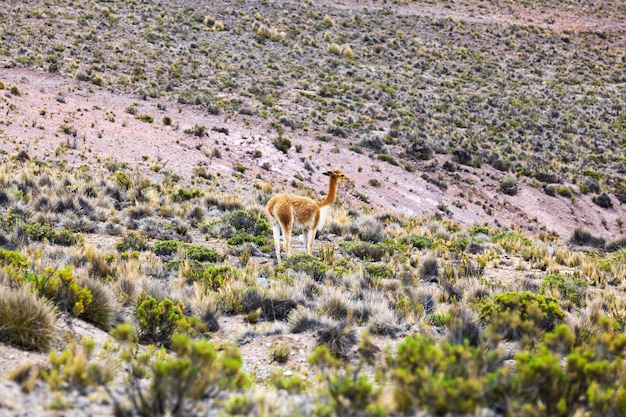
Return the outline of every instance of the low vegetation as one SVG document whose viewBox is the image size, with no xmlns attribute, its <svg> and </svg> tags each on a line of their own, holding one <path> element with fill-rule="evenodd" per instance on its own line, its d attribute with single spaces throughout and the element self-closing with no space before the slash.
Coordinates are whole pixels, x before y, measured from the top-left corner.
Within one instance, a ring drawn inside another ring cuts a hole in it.
<svg viewBox="0 0 626 417">
<path fill-rule="evenodd" d="M 268 247 L 272 233 L 257 201 L 264 193 L 233 205 L 221 204 L 225 196 L 194 192 L 192 188 L 134 178 L 122 168 L 113 173 L 93 168 L 93 175 L 68 175 L 35 160 L 20 162 L 6 160 L 2 181 L 7 197 L 2 209 L 0 327 L 0 340 L 21 349 L 49 352 L 49 367 L 22 369 L 12 377 L 27 391 L 33 388 L 33 378 L 44 380 L 57 395 L 103 391 L 117 410 L 145 415 L 191 415 L 198 404 L 226 413 L 256 409 L 260 403 L 237 394 L 252 388 L 244 359 L 235 345 L 264 335 L 260 324 L 273 335 L 308 334 L 318 347 L 310 353 L 308 365 L 315 381 L 304 382 L 302 370 L 290 363 L 294 348 L 284 341 L 268 344 L 267 357 L 272 366 L 292 367 L 295 375 L 256 379 L 256 389 L 272 390 L 276 387 L 304 395 L 275 407 L 292 412 L 301 400 L 317 404 L 310 414 L 377 415 L 392 413 L 472 414 L 482 409 L 525 415 L 531 408 L 547 415 L 566 415 L 571 410 L 619 414 L 626 406 L 621 367 L 626 339 L 621 331 L 626 324 L 624 251 L 580 229 L 568 241 L 479 225 L 467 228 L 448 220 L 424 217 L 373 216 L 353 210 L 350 228 L 339 227 L 340 206 L 331 217 L 327 243 L 317 242 L 314 257 L 297 251 L 279 265 L 273 265 Z M 65 225 L 68 213 L 43 202 L 43 196 L 59 194 L 70 183 L 75 192 L 64 197 L 67 206 L 89 206 L 92 210 L 72 212 L 76 219 L 91 224 L 69 244 L 48 238 Z M 115 337 L 104 346 L 94 346 L 93 341 L 65 339 L 54 324 L 61 320 L 87 320 Z M 219 316 L 231 316 L 249 329 L 245 334 L 221 334 Z M 107 236 L 113 240 L 99 251 L 86 243 Z M 38 223 L 46 236 L 27 234 L 24 225 Z M 126 379 L 125 395 L 110 388 L 110 382 Z M 220 207 L 209 215 L 198 207 Z M 389 345 L 382 352 L 372 341 Z"/>
</svg>

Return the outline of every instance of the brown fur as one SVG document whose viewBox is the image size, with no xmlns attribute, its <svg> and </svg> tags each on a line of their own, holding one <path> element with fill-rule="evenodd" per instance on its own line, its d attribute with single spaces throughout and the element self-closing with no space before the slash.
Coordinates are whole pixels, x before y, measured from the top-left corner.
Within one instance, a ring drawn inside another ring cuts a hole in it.
<svg viewBox="0 0 626 417">
<path fill-rule="evenodd" d="M 325 201 L 317 202 L 309 198 L 290 194 L 278 194 L 271 198 L 265 207 L 272 225 L 277 262 L 281 263 L 280 244 L 280 235 L 281 229 L 284 239 L 284 247 L 287 257 L 290 253 L 290 246 L 291 234 L 294 226 L 303 228 L 307 254 L 312 254 L 313 242 L 316 233 L 323 225 L 324 218 L 335 199 L 339 182 L 348 181 L 348 177 L 339 170 L 335 170 L 322 173 L 330 177 L 329 191 Z"/>
</svg>

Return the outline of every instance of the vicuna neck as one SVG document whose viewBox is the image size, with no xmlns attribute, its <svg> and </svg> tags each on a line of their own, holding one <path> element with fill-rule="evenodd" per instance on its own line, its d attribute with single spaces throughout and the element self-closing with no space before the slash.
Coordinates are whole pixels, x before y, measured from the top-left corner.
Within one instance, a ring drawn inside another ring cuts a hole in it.
<svg viewBox="0 0 626 417">
<path fill-rule="evenodd" d="M 337 178 L 331 176 L 330 181 L 328 194 L 326 198 L 326 199 L 321 202 L 317 203 L 319 207 L 329 206 L 333 204 L 335 200 L 338 184 Z"/>
</svg>

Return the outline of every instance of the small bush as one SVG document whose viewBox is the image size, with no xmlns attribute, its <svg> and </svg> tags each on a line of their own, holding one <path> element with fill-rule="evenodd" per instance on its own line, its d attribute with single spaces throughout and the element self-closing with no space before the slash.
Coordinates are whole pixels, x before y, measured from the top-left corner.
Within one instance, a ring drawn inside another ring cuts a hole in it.
<svg viewBox="0 0 626 417">
<path fill-rule="evenodd" d="M 163 256 L 169 256 L 177 252 L 178 249 L 182 242 L 173 240 L 166 240 L 160 241 L 155 243 L 151 249 L 156 255 Z"/>
<path fill-rule="evenodd" d="M 197 261 L 202 262 L 216 262 L 222 258 L 218 252 L 211 248 L 201 245 L 187 244 L 189 245 L 185 245 L 185 252 L 188 259 Z"/>
<path fill-rule="evenodd" d="M 371 279 L 375 281 L 384 278 L 391 278 L 393 275 L 393 269 L 390 265 L 382 263 L 373 263 L 365 265 L 365 271 Z"/>
<path fill-rule="evenodd" d="M 573 232 L 570 238 L 569 242 L 576 245 L 585 246 L 589 246 L 593 247 L 602 248 L 605 244 L 605 239 L 593 236 L 590 232 L 584 230 L 577 226 Z"/>
<path fill-rule="evenodd" d="M 502 179 L 500 185 L 500 191 L 505 194 L 513 196 L 517 194 L 518 190 L 517 182 L 515 176 L 510 174 L 506 174 Z"/>
<path fill-rule="evenodd" d="M 270 225 L 264 217 L 253 211 L 249 210 L 238 210 L 224 217 L 221 221 L 234 229 L 233 235 L 227 239 L 227 243 L 231 245 L 238 245 L 247 242 L 251 242 L 262 247 L 268 245 L 271 231 Z"/>
<path fill-rule="evenodd" d="M 485 374 L 488 368 L 484 367 L 484 357 L 479 349 L 466 346 L 442 342 L 438 345 L 425 336 L 409 336 L 398 346 L 396 355 L 388 355 L 387 360 L 391 375 L 391 379 L 394 383 L 393 395 L 399 412 L 413 415 L 422 408 L 436 415 L 455 414 L 467 415 L 475 413 L 476 409 L 483 404 L 487 379 Z"/>
<path fill-rule="evenodd" d="M 287 344 L 280 342 L 273 342 L 270 347 L 270 356 L 273 361 L 280 364 L 285 364 L 288 360 L 291 352 L 291 348 Z"/>
<path fill-rule="evenodd" d="M 171 338 L 175 332 L 195 335 L 202 326 L 199 320 L 194 317 L 188 317 L 184 315 L 185 306 L 182 301 L 173 301 L 169 299 L 165 299 L 160 302 L 143 292 L 138 299 L 135 314 L 139 327 L 139 341 L 146 343 L 155 343 L 167 347 L 171 347 Z"/>
<path fill-rule="evenodd" d="M 419 276 L 423 281 L 431 282 L 437 280 L 439 273 L 439 265 L 437 257 L 432 253 L 428 253 L 423 259 L 420 263 L 419 268 Z"/>
<path fill-rule="evenodd" d="M 399 166 L 399 164 L 396 159 L 392 156 L 391 155 L 382 153 L 377 155 L 377 159 L 388 163 L 395 166 Z"/>
<path fill-rule="evenodd" d="M 23 225 L 23 230 L 28 239 L 35 241 L 42 241 L 46 240 L 52 243 L 64 246 L 71 246 L 77 243 L 78 241 L 77 235 L 66 229 L 61 230 L 61 232 L 57 232 L 53 227 L 47 224 L 35 223 L 27 223 Z"/>
<path fill-rule="evenodd" d="M 224 222 L 230 225 L 237 231 L 245 232 L 251 235 L 259 235 L 271 232 L 270 226 L 266 219 L 262 217 L 256 212 L 249 210 L 238 210 L 224 217 Z"/>
<path fill-rule="evenodd" d="M 89 75 L 86 71 L 81 68 L 80 68 L 76 70 L 75 75 L 76 78 L 81 81 L 88 81 L 90 80 L 90 76 Z"/>
<path fill-rule="evenodd" d="M 284 154 L 287 154 L 289 149 L 291 148 L 291 142 L 288 138 L 280 137 L 272 141 L 273 145 Z"/>
<path fill-rule="evenodd" d="M 88 288 L 81 286 L 75 276 L 71 267 L 69 266 L 61 269 L 54 269 L 49 267 L 41 274 L 35 274 L 31 273 L 26 275 L 26 279 L 40 295 L 52 301 L 60 311 L 71 314 L 75 317 L 79 317 L 88 309 L 93 297 Z"/>
<path fill-rule="evenodd" d="M 69 346 L 61 352 L 51 352 L 49 356 L 49 362 L 50 366 L 43 373 L 43 377 L 53 390 L 67 389 L 69 388 L 78 390 L 81 394 L 85 395 L 89 387 L 96 386 L 100 384 L 104 385 L 112 382 L 115 376 L 115 371 L 117 370 L 118 362 L 107 355 L 96 358 L 94 354 L 95 342 L 90 338 L 84 338 L 80 343 L 73 339 L 69 341 Z"/>
<path fill-rule="evenodd" d="M 351 327 L 347 321 L 342 321 L 342 322 L 322 328 L 318 333 L 318 337 L 317 342 L 318 346 L 322 345 L 326 346 L 332 355 L 341 358 L 346 358 L 350 350 L 350 349 L 356 345 L 358 341 L 358 337 L 355 329 Z"/>
<path fill-rule="evenodd" d="M 376 387 L 369 377 L 359 372 L 362 365 L 366 361 L 370 363 L 371 354 L 364 354 L 368 359 L 362 360 L 356 368 L 335 357 L 326 346 L 318 346 L 310 356 L 309 362 L 320 370 L 320 374 L 326 385 L 320 396 L 320 402 L 317 406 L 316 415 L 361 416 L 378 416 L 389 415 L 389 412 L 377 404 L 382 390 Z"/>
<path fill-rule="evenodd" d="M 0 337 L 1 341 L 25 350 L 48 351 L 54 341 L 55 329 L 55 309 L 51 304 L 24 288 L 15 290 L 0 286 Z"/>
<path fill-rule="evenodd" d="M 148 123 L 153 123 L 154 119 L 153 116 L 147 115 L 149 114 L 142 114 L 135 117 L 135 118 L 143 122 Z"/>
<path fill-rule="evenodd" d="M 430 249 L 434 248 L 435 244 L 434 244 L 433 240 L 425 236 L 417 236 L 413 235 L 407 237 L 402 240 L 403 243 L 411 246 L 421 250 L 424 249 Z"/>
<path fill-rule="evenodd" d="M 188 189 L 180 188 L 176 190 L 176 191 L 172 193 L 172 200 L 176 203 L 180 203 L 201 197 L 205 194 L 199 190 L 195 189 Z"/>
<path fill-rule="evenodd" d="M 546 294 L 547 291 L 552 290 L 558 290 L 561 300 L 567 300 L 576 306 L 581 307 L 585 300 L 587 291 L 589 284 L 585 281 L 577 277 L 568 274 L 564 275 L 560 274 L 548 274 L 544 279 L 539 290 L 540 294 Z"/>
<path fill-rule="evenodd" d="M 611 198 L 605 193 L 595 196 L 592 200 L 595 204 L 602 208 L 603 208 L 607 209 L 612 207 L 613 205 Z"/>
<path fill-rule="evenodd" d="M 202 125 L 197 125 L 197 124 L 193 126 L 195 127 L 189 128 L 184 130 L 184 133 L 188 134 L 192 134 L 198 137 L 200 137 L 204 135 L 207 129 L 206 126 Z"/>
<path fill-rule="evenodd" d="M 240 277 L 240 273 L 238 269 L 227 265 L 220 266 L 207 266 L 200 272 L 199 279 L 206 284 L 209 289 L 213 291 L 217 291 L 222 288 L 225 282 L 234 280 Z"/>
<path fill-rule="evenodd" d="M 115 316 L 115 307 L 114 296 L 110 290 L 98 281 L 89 278 L 79 281 L 79 285 L 88 290 L 92 296 L 91 302 L 85 308 L 80 317 L 86 321 L 91 322 L 99 328 L 105 331 L 109 331 L 113 324 Z"/>
<path fill-rule="evenodd" d="M 307 254 L 295 254 L 288 257 L 278 268 L 279 271 L 290 269 L 297 272 L 302 272 L 311 275 L 314 280 L 318 281 L 323 280 L 328 270 L 328 266 L 317 258 Z"/>
<path fill-rule="evenodd" d="M 121 241 L 116 244 L 116 248 L 119 252 L 142 251 L 148 249 L 149 247 L 147 244 L 145 237 L 135 232 L 132 232 L 127 235 L 123 237 L 122 241 Z"/>
<path fill-rule="evenodd" d="M 346 252 L 353 255 L 358 258 L 364 260 L 375 261 L 379 261 L 383 260 L 388 252 L 388 247 L 380 242 L 379 243 L 359 242 L 348 242 L 344 244 Z"/>
<path fill-rule="evenodd" d="M 547 331 L 551 331 L 565 315 L 558 305 L 558 300 L 552 297 L 546 297 L 527 292 L 508 292 L 495 295 L 484 305 L 479 309 L 479 316 L 482 321 L 492 326 L 495 331 L 501 334 L 503 338 L 519 339 L 522 335 L 533 332 L 534 327 Z"/>
<path fill-rule="evenodd" d="M 251 379 L 242 371 L 242 359 L 238 350 L 234 347 L 226 345 L 218 352 L 210 342 L 203 340 L 192 340 L 188 335 L 176 334 L 171 339 L 172 355 L 143 355 L 138 358 L 134 353 L 138 345 L 129 343 L 120 356 L 127 362 L 126 366 L 136 371 L 134 376 L 129 381 L 125 394 L 128 398 L 127 404 L 131 404 L 135 411 L 120 409 L 120 415 L 162 416 L 167 415 L 177 416 L 190 415 L 189 410 L 197 411 L 194 404 L 204 399 L 222 395 L 223 391 L 239 391 L 249 388 Z M 115 332 L 116 337 L 125 343 L 131 337 L 128 330 L 122 329 Z M 147 383 L 142 383 L 141 374 L 148 377 Z M 117 407 L 126 407 L 122 402 L 116 401 Z"/>
<path fill-rule="evenodd" d="M 9 250 L 0 248 L 0 265 L 10 267 L 10 269 L 22 270 L 28 268 L 29 264 L 28 258 L 24 255 L 17 251 Z"/>
<path fill-rule="evenodd" d="M 511 232 L 501 232 L 496 234 L 491 237 L 491 242 L 498 245 L 508 253 L 514 253 L 521 252 L 525 246 L 526 247 L 532 246 L 531 240 L 524 236 L 518 233 L 510 231 Z"/>
</svg>

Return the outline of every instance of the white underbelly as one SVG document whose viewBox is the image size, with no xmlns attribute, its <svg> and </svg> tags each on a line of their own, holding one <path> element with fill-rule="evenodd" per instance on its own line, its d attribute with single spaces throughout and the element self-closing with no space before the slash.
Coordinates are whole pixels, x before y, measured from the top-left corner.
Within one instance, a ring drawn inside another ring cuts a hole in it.
<svg viewBox="0 0 626 417">
<path fill-rule="evenodd" d="M 324 227 L 326 220 L 330 211 L 331 206 L 324 206 L 320 208 L 320 217 L 317 229 L 319 232 Z"/>
</svg>

